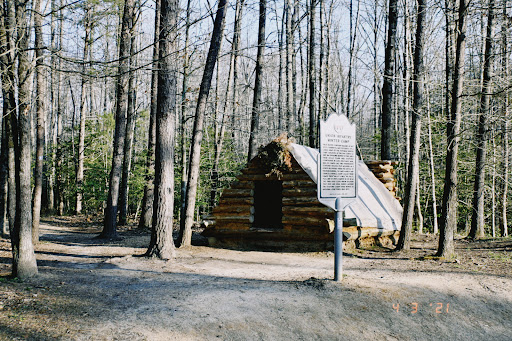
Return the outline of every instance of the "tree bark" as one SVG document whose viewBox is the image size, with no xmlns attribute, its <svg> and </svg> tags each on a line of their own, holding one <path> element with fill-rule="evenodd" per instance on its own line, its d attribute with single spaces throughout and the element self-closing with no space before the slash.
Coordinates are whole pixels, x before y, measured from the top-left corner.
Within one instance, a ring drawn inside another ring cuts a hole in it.
<svg viewBox="0 0 512 341">
<path fill-rule="evenodd" d="M 120 187 L 119 202 L 119 225 L 126 225 L 127 223 L 128 197 L 129 193 L 129 180 L 131 169 L 133 145 L 134 139 L 136 116 L 136 90 L 134 87 L 135 75 L 135 71 L 132 70 L 136 68 L 135 47 L 135 43 L 134 32 L 132 31 L 131 41 L 130 64 L 130 69 L 128 85 L 128 93 L 127 116 L 125 139 L 123 154 L 124 154 L 122 172 L 122 178 Z"/>
<path fill-rule="evenodd" d="M 14 58 L 11 32 L 6 27 L 8 12 L 8 8 L 4 7 L 4 3 L 0 1 L 0 73 L 2 81 L 2 97 L 3 101 L 2 112 L 2 134 L 0 158 L 0 210 L 1 230 L 2 236 L 12 235 L 14 224 L 15 205 L 14 158 L 14 144 L 12 136 L 11 121 L 11 115 L 15 115 L 15 102 L 14 87 L 15 81 L 13 72 L 14 64 Z M 7 225 L 5 219 L 9 220 Z"/>
<path fill-rule="evenodd" d="M 440 224 L 440 234 L 437 255 L 442 257 L 451 258 L 455 255 L 454 243 L 453 239 L 457 224 L 457 186 L 458 182 L 457 177 L 457 172 L 458 162 L 457 162 L 460 139 L 460 132 L 462 101 L 462 94 L 464 77 L 466 34 L 466 24 L 467 4 L 466 0 L 460 0 L 458 11 L 458 25 L 457 29 L 458 33 L 456 44 L 455 61 L 453 72 L 453 82 L 451 108 L 450 118 L 447 123 L 447 148 L 445 177 Z"/>
<path fill-rule="evenodd" d="M 157 0 L 155 10 L 155 27 L 153 51 L 153 60 L 151 78 L 150 109 L 150 116 L 146 162 L 146 175 L 143 199 L 142 204 L 142 211 L 138 227 L 150 229 L 152 225 L 154 190 L 154 178 L 155 162 L 154 158 L 156 138 L 156 126 L 157 104 L 158 74 L 159 66 L 158 62 L 159 50 L 160 18 L 160 14 L 161 0 Z"/>
<path fill-rule="evenodd" d="M 286 0 L 285 5 L 285 17 L 286 39 L 285 47 L 286 49 L 285 75 L 286 79 L 286 130 L 290 136 L 294 136 L 295 132 L 293 121 L 294 116 L 295 118 L 294 107 L 293 102 L 294 102 L 293 79 L 293 71 L 292 69 L 293 65 L 292 61 L 294 52 L 294 39 L 292 25 L 292 17 L 293 13 L 292 6 L 293 0 Z"/>
<path fill-rule="evenodd" d="M 126 0 L 125 2 L 121 30 L 121 38 L 119 44 L 119 62 L 116 89 L 117 95 L 115 119 L 116 120 L 113 145 L 113 151 L 112 166 L 110 174 L 109 189 L 105 213 L 103 230 L 99 237 L 109 239 L 118 238 L 116 228 L 118 205 L 118 200 L 124 152 L 124 148 L 126 127 L 126 118 L 128 94 L 129 64 L 129 59 L 131 47 L 131 29 L 133 22 L 135 0 Z"/>
<path fill-rule="evenodd" d="M 492 71 L 494 63 L 493 47 L 494 21 L 494 0 L 489 0 L 488 17 L 484 53 L 483 77 L 481 91 L 481 97 L 479 111 L 479 116 L 478 131 L 476 136 L 477 142 L 476 172 L 475 175 L 473 205 L 471 227 L 468 238 L 484 238 L 484 226 L 485 222 L 484 201 L 485 173 L 487 140 L 489 135 L 488 118 L 488 113 L 490 105 L 492 86 Z"/>
<path fill-rule="evenodd" d="M 18 103 L 19 113 L 17 123 L 13 114 L 11 115 L 15 152 L 16 208 L 14 230 L 11 239 L 13 257 L 12 268 L 12 276 L 22 279 L 37 275 L 38 272 L 31 231 L 32 227 L 31 184 L 31 130 L 29 101 L 30 97 L 30 62 L 28 54 L 29 39 L 28 18 L 28 0 L 17 0 L 15 4 L 16 12 L 17 35 L 18 77 Z"/>
<path fill-rule="evenodd" d="M 7 126 L 6 121 L 7 115 L 2 115 L 3 119 L 2 118 L 1 133 L 0 158 L 0 233 L 2 237 L 6 239 L 9 234 L 8 224 L 6 224 L 7 216 L 8 190 L 8 147 Z M 2 17 L 0 20 L 4 20 Z"/>
<path fill-rule="evenodd" d="M 83 63 L 81 81 L 80 112 L 79 136 L 78 151 L 78 160 L 76 172 L 76 187 L 75 210 L 76 214 L 82 214 L 83 185 L 84 171 L 85 147 L 85 133 L 86 111 L 86 89 L 88 81 L 88 77 L 86 75 L 87 70 L 86 61 L 89 57 L 89 50 L 91 42 L 92 21 L 91 17 L 92 8 L 86 1 L 84 11 L 84 27 L 85 31 L 83 55 Z M 88 108 L 89 112 L 92 108 Z"/>
<path fill-rule="evenodd" d="M 410 144 L 411 153 L 408 170 L 406 186 L 404 194 L 404 207 L 401 230 L 399 240 L 397 246 L 397 250 L 410 250 L 410 237 L 412 229 L 416 191 L 417 191 L 419 175 L 419 159 L 421 135 L 421 120 L 423 112 L 424 70 L 423 53 L 424 49 L 426 13 L 426 0 L 418 0 L 417 7 L 417 14 L 416 37 L 414 53 L 413 96 L 412 120 Z"/>
<path fill-rule="evenodd" d="M 249 163 L 255 155 L 257 151 L 257 134 L 259 127 L 260 112 L 261 92 L 263 72 L 264 55 L 265 45 L 265 34 L 266 8 L 267 0 L 259 0 L 259 15 L 258 38 L 257 56 L 255 70 L 255 78 L 251 116 L 249 143 L 247 163 Z"/>
<path fill-rule="evenodd" d="M 62 148 L 63 121 L 64 109 L 64 105 L 61 94 L 62 87 L 61 82 L 61 72 L 57 72 L 57 78 L 56 85 L 58 94 L 57 98 L 56 139 L 57 150 L 56 153 L 56 192 L 57 210 L 58 214 L 62 216 L 64 213 L 65 202 L 64 195 L 64 183 L 62 166 L 64 163 Z M 62 0 L 60 0 L 59 3 L 61 8 L 60 15 L 61 20 L 59 27 L 59 49 L 62 48 L 63 28 L 62 16 L 63 18 Z M 57 64 L 57 69 L 60 70 L 61 66 L 61 59 L 58 57 Z"/>
<path fill-rule="evenodd" d="M 219 129 L 215 129 L 215 140 L 214 159 L 211 178 L 212 184 L 210 195 L 210 205 L 212 208 L 216 205 L 216 201 L 219 183 L 219 169 L 220 157 L 222 152 L 225 133 L 229 106 L 228 105 L 231 91 L 235 92 L 234 75 L 236 67 L 236 59 L 239 47 L 240 37 L 239 39 L 240 29 L 241 19 L 240 17 L 244 0 L 238 0 L 235 15 L 235 26 L 231 48 L 229 70 L 225 93 L 221 121 Z M 233 107 L 235 105 L 233 100 L 232 105 Z M 232 98 L 235 96 L 234 93 Z"/>
<path fill-rule="evenodd" d="M 398 15 L 397 0 L 389 0 L 388 21 L 387 43 L 385 49 L 385 57 L 384 74 L 382 90 L 381 131 L 381 160 L 390 160 L 392 157 L 391 151 L 392 135 L 392 112 L 394 76 L 395 53 L 396 47 L 397 23 Z"/>
<path fill-rule="evenodd" d="M 176 54 L 178 50 L 177 41 L 177 26 L 178 4 L 177 0 L 161 0 L 161 12 L 160 21 L 161 27 L 159 35 L 159 58 L 157 116 L 155 163 L 155 190 L 154 194 L 152 228 L 150 244 L 146 253 L 148 257 L 163 259 L 172 259 L 175 255 L 175 249 L 172 236 L 174 208 L 174 152 L 177 85 L 177 71 Z"/>
<path fill-rule="evenodd" d="M 211 84 L 213 73 L 220 49 L 224 26 L 226 9 L 226 0 L 219 0 L 217 13 L 215 19 L 211 42 L 199 91 L 198 100 L 195 115 L 189 165 L 189 167 L 186 196 L 185 219 L 183 228 L 180 228 L 179 240 L 182 247 L 191 245 L 192 229 L 194 218 L 195 205 L 199 175 L 201 145 L 203 134 L 203 127 L 207 101 Z"/>
<path fill-rule="evenodd" d="M 191 0 L 187 0 L 185 31 L 184 54 L 182 86 L 180 118 L 180 136 L 181 158 L 180 157 L 181 165 L 181 194 L 180 213 L 180 230 L 184 229 L 185 220 L 186 200 L 187 182 L 188 178 L 187 159 L 187 112 L 188 105 L 187 92 L 189 91 L 188 86 L 188 81 L 190 73 L 189 68 L 190 56 L 188 55 L 190 28 Z"/>
<path fill-rule="evenodd" d="M 508 223 L 507 214 L 509 169 L 509 135 L 508 131 L 509 127 L 509 116 L 508 112 L 509 108 L 509 95 L 506 91 L 504 95 L 503 122 L 502 134 L 503 154 L 503 161 L 501 169 L 503 173 L 502 177 L 502 181 L 500 213 L 501 218 L 499 227 L 501 232 L 501 236 L 506 237 L 508 236 Z M 504 76 L 508 81 L 509 70 L 508 61 L 509 55 L 507 35 L 509 30 L 509 25 L 507 11 L 508 0 L 503 0 L 502 41 L 502 70 Z"/>
<path fill-rule="evenodd" d="M 315 52 L 316 39 L 315 38 L 316 0 L 310 0 L 309 7 L 309 35 L 308 58 L 309 92 L 309 146 L 313 148 L 316 147 L 317 138 L 316 95 L 316 71 L 315 67 L 316 63 Z"/>
</svg>

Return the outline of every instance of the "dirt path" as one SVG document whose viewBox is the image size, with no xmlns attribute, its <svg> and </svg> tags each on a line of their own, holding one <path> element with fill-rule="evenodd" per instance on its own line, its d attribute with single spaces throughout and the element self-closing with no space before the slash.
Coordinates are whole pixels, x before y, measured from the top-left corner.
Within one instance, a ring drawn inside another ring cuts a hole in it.
<svg viewBox="0 0 512 341">
<path fill-rule="evenodd" d="M 0 340 L 332 340 L 512 340 L 512 239 L 472 243 L 457 241 L 459 256 L 456 262 L 445 262 L 429 258 L 435 247 L 435 239 L 427 236 L 415 237 L 413 251 L 398 254 L 379 249 L 350 251 L 344 255 L 344 278 L 341 284 L 332 282 L 333 255 L 329 253 L 277 253 L 227 250 L 199 247 L 177 251 L 177 260 L 168 263 L 131 256 L 144 253 L 149 237 L 130 231 L 122 231 L 123 241 L 104 245 L 93 239 L 99 228 L 97 224 L 78 222 L 70 218 L 57 218 L 43 222 L 41 242 L 36 249 L 40 273 L 39 278 L 23 283 L 0 277 Z M 7 275 L 10 270 L 10 251 L 6 240 L 0 240 L 0 274 Z"/>
</svg>

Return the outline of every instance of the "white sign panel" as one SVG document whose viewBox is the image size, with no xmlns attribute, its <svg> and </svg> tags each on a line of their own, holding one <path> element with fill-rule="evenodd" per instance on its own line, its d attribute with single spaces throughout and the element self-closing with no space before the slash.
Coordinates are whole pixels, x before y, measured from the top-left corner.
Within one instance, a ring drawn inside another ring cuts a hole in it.
<svg viewBox="0 0 512 341">
<path fill-rule="evenodd" d="M 357 178 L 356 137 L 356 126 L 348 121 L 347 117 L 343 115 L 331 114 L 326 121 L 320 121 L 320 145 L 318 191 L 318 197 L 319 201 L 334 209 L 336 198 L 353 199 L 357 198 Z M 353 200 L 343 200 L 346 205 Z"/>
</svg>

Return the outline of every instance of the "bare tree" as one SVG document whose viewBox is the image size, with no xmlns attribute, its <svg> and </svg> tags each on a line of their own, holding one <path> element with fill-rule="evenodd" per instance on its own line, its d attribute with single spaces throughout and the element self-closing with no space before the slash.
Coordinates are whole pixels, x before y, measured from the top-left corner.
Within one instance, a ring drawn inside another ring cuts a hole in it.
<svg viewBox="0 0 512 341">
<path fill-rule="evenodd" d="M 503 149 L 503 161 L 502 170 L 503 174 L 501 194 L 501 216 L 500 225 L 501 235 L 504 237 L 508 236 L 508 230 L 507 207 L 508 200 L 509 160 L 509 120 L 510 120 L 508 112 L 509 108 L 509 94 L 507 90 L 504 95 L 503 114 L 504 115 L 503 122 L 503 133 L 502 137 Z M 509 71 L 508 59 L 509 57 L 508 41 L 507 36 L 509 29 L 509 23 L 507 13 L 508 0 L 503 0 L 503 16 L 501 32 L 502 30 L 502 71 L 505 78 L 508 79 Z"/>
<path fill-rule="evenodd" d="M 411 235 L 415 201 L 419 181 L 419 158 L 421 130 L 421 120 L 423 112 L 424 90 L 424 63 L 423 59 L 425 34 L 426 10 L 426 0 L 418 0 L 417 7 L 417 16 L 415 46 L 414 52 L 413 97 L 412 119 L 410 144 L 411 154 L 409 160 L 409 164 L 405 192 L 403 217 L 401 231 L 397 246 L 397 250 L 408 250 L 410 247 L 410 235 Z"/>
<path fill-rule="evenodd" d="M 30 62 L 28 53 L 29 41 L 29 9 L 27 0 L 17 0 L 15 4 L 17 35 L 16 45 L 17 49 L 18 77 L 19 84 L 18 89 L 18 103 L 19 113 L 17 121 L 15 115 L 11 115 L 13 136 L 15 152 L 16 208 L 14 230 L 11 239 L 13 257 L 12 272 L 13 277 L 25 278 L 33 276 L 38 273 L 31 232 L 32 226 L 31 185 L 31 129 L 29 100 L 30 96 Z M 15 27 L 8 24 L 10 28 Z"/>
<path fill-rule="evenodd" d="M 489 113 L 492 87 L 492 71 L 494 64 L 493 46 L 494 22 L 494 0 L 489 0 L 488 5 L 487 26 L 484 51 L 483 68 L 483 76 L 481 88 L 481 96 L 479 110 L 479 114 L 478 131 L 476 136 L 477 144 L 476 170 L 474 186 L 473 208 L 472 213 L 471 228 L 469 234 L 469 238 L 480 238 L 484 237 L 484 221 L 485 223 L 484 200 L 485 174 L 487 140 L 489 135 L 488 118 Z"/>
<path fill-rule="evenodd" d="M 178 5 L 177 0 L 161 0 L 160 12 L 159 55 L 158 91 L 156 126 L 155 175 L 155 186 L 151 238 L 146 256 L 162 259 L 174 259 L 175 249 L 172 235 L 173 225 L 174 201 L 174 151 L 177 86 L 177 34 L 176 27 L 177 23 Z"/>
<path fill-rule="evenodd" d="M 86 89 L 88 81 L 88 77 L 86 74 L 87 70 L 86 65 L 86 61 L 89 56 L 89 51 L 92 40 L 91 34 L 92 30 L 92 7 L 89 2 L 85 2 L 84 7 L 84 24 L 85 34 L 84 38 L 83 59 L 80 102 L 80 117 L 79 132 L 78 155 L 78 160 L 76 172 L 76 202 L 75 211 L 77 215 L 82 213 L 83 186 L 84 172 L 85 146 L 85 133 L 86 111 L 86 95 L 87 97 Z"/>
<path fill-rule="evenodd" d="M 129 75 L 128 88 L 127 120 L 126 125 L 125 141 L 123 155 L 122 177 L 120 186 L 118 218 L 119 225 L 126 225 L 127 221 L 128 200 L 129 190 L 129 180 L 131 171 L 132 155 L 135 131 L 136 113 L 136 91 L 134 83 L 135 83 L 135 71 L 132 70 L 136 67 L 135 46 L 135 38 L 134 33 L 132 30 L 131 42 L 130 65 L 131 70 Z M 132 28 L 135 27 L 133 23 Z"/>
<path fill-rule="evenodd" d="M 385 50 L 385 59 L 384 74 L 382 90 L 381 133 L 381 159 L 388 160 L 392 158 L 391 150 L 392 136 L 393 98 L 394 71 L 397 28 L 398 15 L 397 0 L 389 0 L 388 25 L 387 40 Z"/>
<path fill-rule="evenodd" d="M 185 215 L 182 219 L 185 219 L 184 224 L 181 225 L 179 237 L 180 243 L 180 247 L 191 245 L 192 229 L 199 176 L 200 160 L 201 145 L 203 134 L 204 116 L 206 109 L 207 100 L 211 85 L 213 73 L 220 49 L 224 26 L 227 0 L 220 0 L 214 22 L 214 26 L 211 41 L 201 82 L 196 109 L 191 147 L 188 177 L 187 185 Z"/>
<path fill-rule="evenodd" d="M 309 30 L 308 63 L 309 94 L 309 147 L 316 147 L 317 127 L 316 121 L 317 119 L 315 114 L 316 112 L 316 69 L 315 67 L 316 63 L 315 50 L 316 44 L 315 31 L 316 7 L 317 3 L 316 0 L 310 0 L 309 5 Z"/>
<path fill-rule="evenodd" d="M 118 237 L 116 228 L 118 205 L 118 200 L 123 160 L 126 128 L 126 117 L 128 96 L 129 64 L 129 60 L 131 48 L 131 30 L 133 22 L 135 0 L 125 0 L 121 30 L 121 38 L 119 44 L 119 62 L 116 89 L 117 97 L 115 118 L 116 122 L 115 129 L 113 147 L 112 168 L 110 174 L 109 189 L 106 210 L 105 208 L 104 226 L 100 238 L 112 239 Z"/>
<path fill-rule="evenodd" d="M 453 72 L 453 84 L 450 117 L 447 123 L 447 147 L 444 189 L 442 203 L 442 210 L 439 228 L 440 228 L 440 234 L 437 255 L 449 258 L 453 257 L 455 252 L 453 239 L 457 224 L 457 184 L 458 152 L 460 141 L 460 133 L 462 102 L 462 94 L 464 77 L 466 34 L 466 26 L 467 4 L 466 0 L 459 0 L 456 47 L 455 54 L 455 62 Z"/>
<path fill-rule="evenodd" d="M 255 156 L 257 148 L 256 135 L 258 130 L 260 113 L 261 92 L 262 82 L 264 57 L 265 43 L 266 38 L 265 35 L 266 9 L 267 0 L 259 0 L 259 15 L 258 38 L 257 56 L 255 70 L 255 78 L 251 116 L 249 143 L 247 163 Z"/>
<path fill-rule="evenodd" d="M 146 161 L 146 167 L 145 184 L 142 205 L 142 214 L 141 214 L 138 227 L 141 228 L 151 228 L 153 209 L 154 187 L 154 171 L 155 167 L 154 155 L 156 139 L 156 125 L 157 103 L 158 75 L 159 36 L 160 32 L 160 14 L 161 0 L 157 0 L 155 6 L 155 25 L 153 51 L 153 60 L 151 76 L 150 110 L 148 142 Z"/>
</svg>

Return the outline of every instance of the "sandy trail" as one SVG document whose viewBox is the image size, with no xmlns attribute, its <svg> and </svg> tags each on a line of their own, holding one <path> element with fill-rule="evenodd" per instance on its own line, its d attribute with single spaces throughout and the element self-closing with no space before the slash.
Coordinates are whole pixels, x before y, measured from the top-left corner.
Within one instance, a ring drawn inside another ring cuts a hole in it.
<svg viewBox="0 0 512 341">
<path fill-rule="evenodd" d="M 42 224 L 42 241 L 36 249 L 41 277 L 24 283 L 3 280 L 0 285 L 0 339 L 126 340 L 441 340 L 512 340 L 512 279 L 510 242 L 473 254 L 469 252 L 456 263 L 419 258 L 433 251 L 417 249 L 405 254 L 392 254 L 380 250 L 352 251 L 344 255 L 344 277 L 341 283 L 332 282 L 333 253 L 278 253 L 228 250 L 203 247 L 177 250 L 177 257 L 172 263 L 133 257 L 144 252 L 149 240 L 146 235 L 122 231 L 123 241 L 104 245 L 92 238 L 98 231 L 98 225 L 75 224 L 57 219 Z M 0 271 L 7 274 L 10 254 L 4 239 L 0 253 Z M 481 252 L 497 255 L 485 258 Z"/>
</svg>

